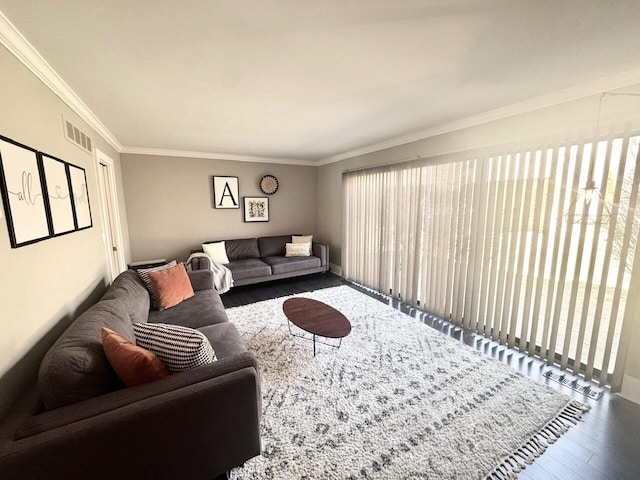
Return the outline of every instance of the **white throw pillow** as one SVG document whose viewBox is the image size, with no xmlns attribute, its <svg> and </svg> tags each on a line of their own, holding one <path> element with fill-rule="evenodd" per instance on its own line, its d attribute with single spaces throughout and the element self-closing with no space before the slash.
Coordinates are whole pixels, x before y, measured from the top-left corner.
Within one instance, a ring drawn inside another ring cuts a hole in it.
<svg viewBox="0 0 640 480">
<path fill-rule="evenodd" d="M 158 357 L 170 373 L 175 373 L 213 362 L 217 360 L 215 353 L 209 341 L 201 332 L 187 327 L 170 324 L 154 323 L 133 323 L 136 345 L 152 352 Z"/>
<path fill-rule="evenodd" d="M 225 241 L 220 241 L 222 242 L 208 243 L 202 245 L 203 252 L 211 258 L 214 262 L 225 265 L 230 263 L 226 252 Z"/>
<path fill-rule="evenodd" d="M 313 235 L 307 235 L 305 236 L 292 236 L 292 243 L 296 244 L 300 244 L 304 243 L 305 244 L 309 243 L 308 255 L 309 257 L 312 253 L 312 247 Z"/>
<path fill-rule="evenodd" d="M 286 257 L 306 257 L 310 256 L 311 243 L 286 243 Z"/>
</svg>

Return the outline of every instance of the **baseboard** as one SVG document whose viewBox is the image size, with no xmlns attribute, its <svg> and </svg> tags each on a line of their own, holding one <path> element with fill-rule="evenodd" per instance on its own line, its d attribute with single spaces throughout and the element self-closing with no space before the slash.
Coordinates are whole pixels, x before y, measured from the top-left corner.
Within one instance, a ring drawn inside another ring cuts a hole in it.
<svg viewBox="0 0 640 480">
<path fill-rule="evenodd" d="M 622 389 L 619 395 L 626 399 L 634 402 L 640 404 L 640 379 L 624 374 L 623 378 Z"/>
<path fill-rule="evenodd" d="M 342 276 L 342 271 L 341 266 L 330 263 L 329 266 L 332 273 Z"/>
</svg>

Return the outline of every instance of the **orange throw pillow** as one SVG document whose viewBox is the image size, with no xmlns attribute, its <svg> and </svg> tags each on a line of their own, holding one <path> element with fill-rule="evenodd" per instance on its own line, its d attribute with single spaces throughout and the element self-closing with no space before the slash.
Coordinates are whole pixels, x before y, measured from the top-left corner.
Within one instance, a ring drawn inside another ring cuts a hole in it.
<svg viewBox="0 0 640 480">
<path fill-rule="evenodd" d="M 151 352 L 133 344 L 112 330 L 102 326 L 102 342 L 105 353 L 109 362 L 122 382 L 128 387 L 138 385 L 169 376 L 169 373 L 163 364 L 155 354 Z"/>
<path fill-rule="evenodd" d="M 164 310 L 179 304 L 183 301 L 194 296 L 194 292 L 183 262 L 173 267 L 159 271 L 149 272 L 149 278 L 153 289 L 157 298 L 157 304 L 158 310 Z"/>
</svg>

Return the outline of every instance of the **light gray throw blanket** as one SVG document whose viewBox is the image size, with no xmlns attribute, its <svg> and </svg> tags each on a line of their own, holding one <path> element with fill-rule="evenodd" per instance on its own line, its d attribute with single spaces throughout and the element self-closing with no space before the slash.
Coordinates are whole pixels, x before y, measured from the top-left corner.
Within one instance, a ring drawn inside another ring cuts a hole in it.
<svg viewBox="0 0 640 480">
<path fill-rule="evenodd" d="M 233 280 L 231 271 L 224 265 L 214 262 L 209 256 L 202 252 L 197 252 L 192 254 L 191 254 L 186 263 L 187 270 L 192 270 L 192 266 L 191 263 L 194 258 L 205 257 L 209 259 L 209 269 L 213 274 L 214 285 L 217 291 L 221 294 L 230 290 L 233 285 Z"/>
</svg>

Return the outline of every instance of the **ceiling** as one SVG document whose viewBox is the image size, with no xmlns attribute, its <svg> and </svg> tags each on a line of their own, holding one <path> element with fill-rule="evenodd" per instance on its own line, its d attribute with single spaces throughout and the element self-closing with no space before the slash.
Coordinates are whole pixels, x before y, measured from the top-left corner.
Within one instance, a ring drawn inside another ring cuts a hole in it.
<svg viewBox="0 0 640 480">
<path fill-rule="evenodd" d="M 125 148 L 161 149 L 320 162 L 477 115 L 611 76 L 640 69 L 640 3 L 636 0 L 365 0 L 248 0 L 236 1 L 188 0 L 0 0 L 0 10 Z"/>
</svg>

